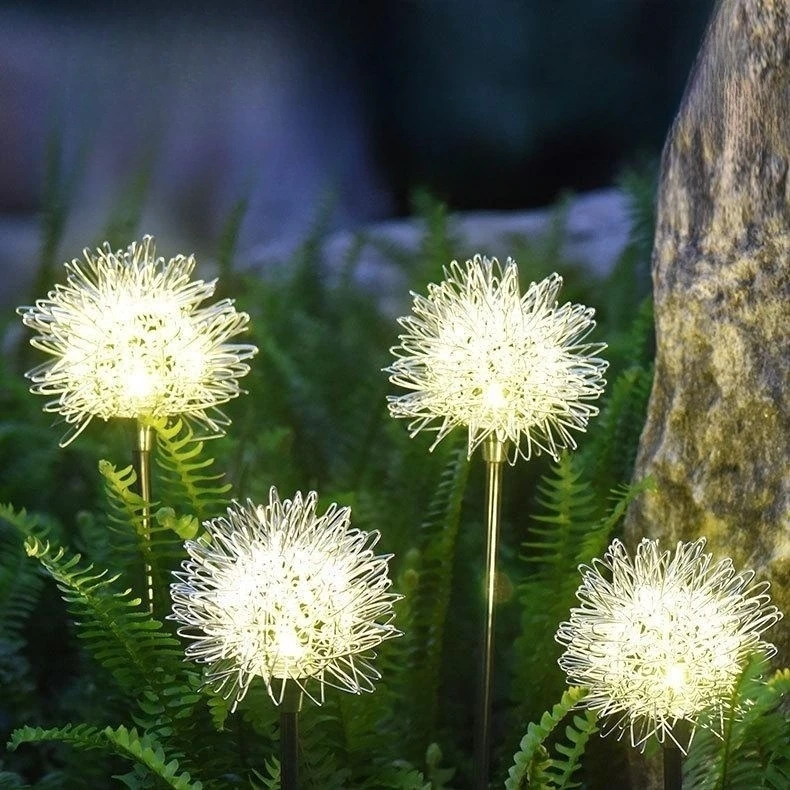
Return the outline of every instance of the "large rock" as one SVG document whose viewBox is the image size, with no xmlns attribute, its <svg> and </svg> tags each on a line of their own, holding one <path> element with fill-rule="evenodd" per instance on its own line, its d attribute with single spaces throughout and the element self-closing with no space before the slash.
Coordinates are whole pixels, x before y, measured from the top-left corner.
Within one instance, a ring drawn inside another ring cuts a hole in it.
<svg viewBox="0 0 790 790">
<path fill-rule="evenodd" d="M 636 476 L 654 475 L 658 489 L 631 508 L 625 529 L 633 545 L 643 535 L 662 538 L 667 545 L 705 535 L 715 556 L 730 555 L 737 566 L 754 568 L 760 577 L 772 580 L 772 598 L 788 616 L 765 636 L 778 645 L 781 665 L 790 663 L 790 261 L 790 11 L 785 0 L 721 0 L 664 152 L 653 260 L 657 346 L 656 376 L 637 461 Z"/>
</svg>

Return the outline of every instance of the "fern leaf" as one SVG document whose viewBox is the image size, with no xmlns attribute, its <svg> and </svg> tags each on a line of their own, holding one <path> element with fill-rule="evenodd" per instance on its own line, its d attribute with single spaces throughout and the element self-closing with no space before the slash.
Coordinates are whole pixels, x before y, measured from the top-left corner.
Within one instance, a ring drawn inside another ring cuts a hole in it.
<svg viewBox="0 0 790 790">
<path fill-rule="evenodd" d="M 214 463 L 214 458 L 203 458 L 204 442 L 196 438 L 191 427 L 180 418 L 169 424 L 166 419 L 151 421 L 157 437 L 155 456 L 158 465 L 164 474 L 162 482 L 170 505 L 184 510 L 201 522 L 213 515 L 219 503 L 224 502 L 224 496 L 231 488 L 230 484 L 220 482 L 222 475 L 208 472 Z"/>
<path fill-rule="evenodd" d="M 131 527 L 134 533 L 139 536 L 145 534 L 144 517 L 144 510 L 154 503 L 147 503 L 133 488 L 137 482 L 137 473 L 131 465 L 119 470 L 112 463 L 102 459 L 99 463 L 99 472 L 105 482 L 105 490 L 109 507 L 110 517 L 114 524 L 123 528 Z"/>
<path fill-rule="evenodd" d="M 590 736 L 598 730 L 597 721 L 597 715 L 593 712 L 588 710 L 581 716 L 577 715 L 572 718 L 572 725 L 568 725 L 565 730 L 566 739 L 570 744 L 569 746 L 563 743 L 556 743 L 556 752 L 563 756 L 551 759 L 547 772 L 552 779 L 554 786 L 560 790 L 564 790 L 579 787 L 580 783 L 573 780 L 574 775 L 581 765 L 581 761 Z"/>
<path fill-rule="evenodd" d="M 153 146 L 149 146 L 131 171 L 131 175 L 118 196 L 114 200 L 101 237 L 114 249 L 125 246 L 130 238 L 136 236 L 148 194 L 155 165 L 155 158 Z"/>
<path fill-rule="evenodd" d="M 350 781 L 350 771 L 342 722 L 338 702 L 338 694 L 330 694 L 320 708 L 313 706 L 304 709 L 300 715 L 300 774 L 306 787 L 338 789 L 357 785 Z"/>
<path fill-rule="evenodd" d="M 56 740 L 84 750 L 100 749 L 140 763 L 152 774 L 173 790 L 203 790 L 202 782 L 192 779 L 189 773 L 181 771 L 177 760 L 167 758 L 162 747 L 156 739 L 149 735 L 140 735 L 135 728 L 129 729 L 123 726 L 100 728 L 83 724 L 46 729 L 30 727 L 23 727 L 12 733 L 8 748 L 14 750 L 22 744 Z"/>
<path fill-rule="evenodd" d="M 421 560 L 418 573 L 418 583 L 409 603 L 410 617 L 408 628 L 411 653 L 408 659 L 412 685 L 409 697 L 417 707 L 411 722 L 413 743 L 422 751 L 433 738 L 437 719 L 440 675 L 445 629 L 452 586 L 453 559 L 455 555 L 463 498 L 470 470 L 465 446 L 454 449 L 443 471 L 426 517 L 421 525 L 418 538 Z"/>
<path fill-rule="evenodd" d="M 169 729 L 176 729 L 184 707 L 188 708 L 197 701 L 197 696 L 173 695 L 171 688 L 174 678 L 183 675 L 183 654 L 179 643 L 142 609 L 138 598 L 131 598 L 129 590 L 117 592 L 113 586 L 118 576 L 109 576 L 107 571 L 97 572 L 93 565 L 82 563 L 80 555 L 68 556 L 64 549 L 53 549 L 32 536 L 24 544 L 28 555 L 37 558 L 55 581 L 70 612 L 74 615 L 79 634 L 92 654 L 111 674 L 119 688 L 128 696 L 146 698 L 156 704 Z"/>
<path fill-rule="evenodd" d="M 790 773 L 790 715 L 782 703 L 790 696 L 790 670 L 781 670 L 765 683 L 760 679 L 766 665 L 764 657 L 758 654 L 746 665 L 733 690 L 721 740 L 706 729 L 698 729 L 684 764 L 684 786 L 696 790 L 752 790 L 757 787 L 778 788 L 787 787 L 786 780 Z"/>
<path fill-rule="evenodd" d="M 40 600 L 43 586 L 43 575 L 27 558 L 17 535 L 0 528 L 0 687 L 4 688 L 3 697 L 4 717 L 9 725 L 18 716 L 22 721 L 25 715 L 38 708 L 39 696 L 34 682 L 26 649 L 28 635 L 26 627 Z M 0 517 L 4 520 L 11 518 L 17 521 L 15 532 L 33 531 L 36 527 L 36 522 L 22 511 L 15 513 L 12 509 L 0 508 Z"/>
<path fill-rule="evenodd" d="M 226 289 L 229 283 L 233 283 L 233 264 L 242 225 L 248 210 L 250 197 L 248 190 L 244 195 L 235 201 L 221 229 L 216 257 L 217 268 L 219 273 L 219 281 Z"/>
<path fill-rule="evenodd" d="M 600 518 L 596 515 L 599 509 L 594 503 L 594 488 L 583 478 L 579 456 L 565 454 L 539 485 L 538 502 L 543 511 L 533 518 L 528 540 L 522 544 L 526 551 L 521 558 L 526 568 L 525 577 L 518 587 L 521 610 L 521 631 L 515 642 L 515 672 L 511 693 L 520 718 L 528 718 L 548 705 L 560 691 L 562 679 L 555 667 L 561 650 L 553 638 L 558 624 L 565 618 L 574 602 L 579 580 L 577 567 L 602 553 L 632 500 L 653 484 L 649 479 L 631 486 L 621 486 L 610 494 L 610 511 Z"/>
<path fill-rule="evenodd" d="M 34 534 L 43 540 L 50 532 L 49 526 L 46 523 L 43 516 L 36 514 L 29 513 L 23 508 L 15 512 L 13 505 L 0 503 L 0 520 L 4 522 L 15 530 L 20 537 L 25 538 Z"/>
<path fill-rule="evenodd" d="M 19 540 L 6 540 L 4 534 L 0 531 L 0 641 L 8 643 L 21 643 L 23 629 L 38 602 L 43 584 L 43 580 L 26 558 Z M 34 517 L 28 516 L 24 510 L 14 512 L 12 508 L 0 505 L 0 519 L 14 526 L 15 530 L 23 535 L 27 536 L 39 531 L 37 521 Z"/>
<path fill-rule="evenodd" d="M 513 758 L 513 764 L 508 772 L 508 778 L 505 783 L 506 790 L 517 790 L 528 787 L 544 788 L 553 786 L 551 776 L 548 772 L 553 763 L 544 744 L 565 717 L 588 693 L 586 689 L 579 687 L 572 687 L 565 690 L 559 702 L 548 711 L 544 712 L 539 721 L 530 723 Z"/>
<path fill-rule="evenodd" d="M 576 570 L 579 547 L 596 524 L 590 484 L 581 478 L 577 457 L 566 453 L 539 485 L 538 501 L 543 511 L 533 518 L 528 539 L 522 544 L 525 550 L 521 557 L 525 570 L 525 577 L 517 586 L 521 612 L 521 631 L 515 642 L 515 673 L 510 696 L 519 708 L 519 718 L 528 718 L 544 708 L 560 693 L 562 679 L 555 669 L 559 652 L 554 637 L 556 627 L 572 603 L 574 592 L 578 583 Z"/>
<path fill-rule="evenodd" d="M 170 571 L 184 556 L 183 535 L 194 535 L 198 526 L 191 516 L 177 517 L 172 509 L 162 508 L 155 510 L 156 502 L 148 503 L 133 489 L 137 482 L 137 475 L 132 466 L 119 470 L 107 461 L 101 461 L 98 467 L 104 480 L 111 528 L 114 532 L 112 562 L 135 582 L 141 591 L 148 580 L 142 578 L 143 565 L 145 565 L 153 586 L 155 611 L 159 614 L 165 607 L 167 586 L 170 580 Z"/>
<path fill-rule="evenodd" d="M 643 366 L 631 365 L 616 378 L 608 396 L 601 409 L 601 413 L 591 428 L 589 438 L 580 453 L 583 468 L 591 471 L 590 478 L 601 501 L 607 491 L 629 481 L 633 472 L 639 440 L 644 423 L 653 380 L 652 365 Z"/>
</svg>

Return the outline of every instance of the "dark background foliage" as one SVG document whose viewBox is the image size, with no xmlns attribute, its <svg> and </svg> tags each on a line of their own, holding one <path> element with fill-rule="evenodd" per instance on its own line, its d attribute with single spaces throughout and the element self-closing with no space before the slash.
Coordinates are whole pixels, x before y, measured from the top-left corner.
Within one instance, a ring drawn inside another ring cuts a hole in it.
<svg viewBox="0 0 790 790">
<path fill-rule="evenodd" d="M 420 186 L 454 209 L 517 209 L 550 203 L 563 191 L 609 186 L 621 169 L 657 155 L 676 108 L 712 4 L 710 0 L 560 0 L 545 3 L 514 0 L 293 0 L 166 3 L 0 2 L 0 269 L 31 267 L 39 238 L 28 218 L 44 210 L 53 143 L 57 139 L 72 209 L 56 259 L 72 258 L 85 245 L 105 239 L 106 206 L 120 206 L 113 229 L 128 237 L 128 204 L 144 192 L 143 227 L 174 246 L 213 251 L 223 220 L 240 196 L 249 201 L 238 239 L 241 251 L 261 244 L 293 247 L 304 238 L 328 193 L 335 195 L 330 227 L 354 227 L 369 220 L 411 214 L 411 191 Z"/>
</svg>

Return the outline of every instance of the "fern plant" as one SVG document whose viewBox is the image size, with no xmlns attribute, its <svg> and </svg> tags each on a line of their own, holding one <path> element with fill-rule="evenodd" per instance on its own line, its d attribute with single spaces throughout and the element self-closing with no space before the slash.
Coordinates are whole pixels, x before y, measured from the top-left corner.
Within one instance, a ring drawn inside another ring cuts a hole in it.
<svg viewBox="0 0 790 790">
<path fill-rule="evenodd" d="M 91 425 L 74 445 L 59 451 L 39 406 L 26 396 L 19 369 L 3 359 L 0 430 L 1 498 L 37 507 L 45 517 L 5 508 L 0 511 L 0 675 L 14 685 L 0 708 L 7 716 L 11 750 L 0 759 L 0 787 L 104 787 L 110 776 L 126 787 L 279 788 L 278 713 L 264 689 L 254 685 L 233 715 L 228 701 L 202 685 L 199 667 L 183 661 L 183 647 L 166 615 L 170 574 L 184 558 L 183 539 L 201 539 L 201 522 L 222 513 L 230 497 L 261 501 L 274 483 L 283 491 L 317 489 L 324 500 L 352 506 L 354 527 L 381 532 L 380 550 L 390 553 L 400 601 L 396 621 L 405 636 L 383 644 L 376 662 L 382 676 L 373 695 L 353 696 L 330 692 L 321 709 L 305 704 L 301 716 L 300 772 L 304 790 L 342 788 L 410 790 L 461 789 L 469 784 L 475 651 L 480 596 L 483 480 L 479 458 L 466 459 L 461 436 L 442 443 L 433 453 L 387 416 L 385 366 L 398 329 L 369 292 L 359 288 L 363 250 L 372 246 L 412 288 L 422 293 L 458 252 L 445 207 L 422 194 L 416 201 L 425 233 L 418 255 L 359 236 L 333 271 L 322 254 L 327 215 L 320 216 L 307 240 L 275 277 L 250 277 L 233 270 L 233 253 L 247 200 L 240 199 L 226 225 L 218 256 L 224 292 L 252 316 L 252 339 L 261 351 L 245 384 L 250 395 L 227 405 L 233 428 L 225 438 L 204 444 L 182 420 L 155 422 L 151 541 L 142 540 L 144 511 L 124 429 L 115 425 Z M 508 470 L 503 511 L 503 590 L 513 594 L 499 605 L 495 718 L 501 752 L 493 781 L 512 787 L 601 787 L 601 745 L 594 716 L 574 709 L 585 692 L 562 689 L 553 632 L 573 604 L 578 564 L 602 553 L 629 504 L 650 482 L 628 485 L 652 380 L 653 343 L 646 239 L 652 220 L 651 185 L 637 178 L 628 181 L 638 228 L 609 282 L 597 283 L 561 261 L 563 212 L 557 211 L 552 233 L 541 243 L 513 242 L 522 278 L 537 281 L 555 268 L 567 272 L 567 296 L 599 307 L 600 337 L 609 343 L 611 385 L 579 451 L 552 466 L 543 459 Z M 749 770 L 769 787 L 782 787 L 790 762 L 785 746 L 787 675 L 779 673 L 765 686 L 740 684 L 737 699 L 749 701 L 743 721 L 733 723 L 724 746 L 699 734 L 687 762 L 687 780 L 703 788 L 742 786 Z M 107 226 L 121 235 L 136 224 L 146 185 L 144 173 L 130 184 L 126 201 Z M 144 560 L 153 568 L 158 604 L 154 618 L 140 602 Z M 68 661 L 56 666 L 37 627 L 61 635 Z M 51 216 L 46 260 L 51 263 L 66 212 Z M 61 197 L 70 174 L 54 159 L 52 177 Z M 50 286 L 51 268 L 42 270 L 41 293 Z"/>
<path fill-rule="evenodd" d="M 696 733 L 684 765 L 684 786 L 694 790 L 733 790 L 767 788 L 777 790 L 790 786 L 790 712 L 787 707 L 787 701 L 790 697 L 790 669 L 779 670 L 765 682 L 761 676 L 765 673 L 766 663 L 763 656 L 757 655 L 745 667 L 733 691 L 722 739 L 718 739 L 704 728 Z"/>
<path fill-rule="evenodd" d="M 9 743 L 10 749 L 15 749 L 22 744 L 54 740 L 85 750 L 96 749 L 116 753 L 140 766 L 144 766 L 148 773 L 160 780 L 161 785 L 176 790 L 204 790 L 201 781 L 192 781 L 189 773 L 180 771 L 178 761 L 174 759 L 168 760 L 161 745 L 151 735 L 140 735 L 135 728 L 129 729 L 123 726 L 99 729 L 89 725 L 67 726 L 60 728 L 47 729 L 24 727 L 15 731 Z M 124 776 L 117 776 L 128 788 L 144 787 L 139 772 L 135 771 Z"/>
<path fill-rule="evenodd" d="M 571 687 L 563 693 L 560 701 L 542 715 L 538 723 L 530 723 L 515 755 L 505 783 L 506 790 L 516 790 L 529 787 L 538 790 L 548 790 L 552 788 L 570 788 L 582 786 L 572 778 L 580 766 L 587 740 L 598 729 L 596 715 L 586 710 L 583 715 L 572 714 L 573 709 L 586 695 L 586 690 L 578 687 Z M 547 743 L 562 721 L 571 716 L 571 723 L 566 725 L 564 733 L 566 741 L 555 739 L 554 746 L 555 756 L 551 756 Z"/>
</svg>

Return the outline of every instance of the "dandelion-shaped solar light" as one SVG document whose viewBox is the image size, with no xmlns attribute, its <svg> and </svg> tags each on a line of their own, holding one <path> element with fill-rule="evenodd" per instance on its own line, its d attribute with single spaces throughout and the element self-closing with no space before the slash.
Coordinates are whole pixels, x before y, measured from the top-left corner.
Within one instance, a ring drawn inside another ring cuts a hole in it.
<svg viewBox="0 0 790 790">
<path fill-rule="evenodd" d="M 585 342 L 595 325 L 593 308 L 567 303 L 559 307 L 557 297 L 563 279 L 556 273 L 520 292 L 517 264 L 511 259 L 502 267 L 497 259 L 476 256 L 462 265 L 453 260 L 441 283 L 428 285 L 428 296 L 414 294 L 412 314 L 398 320 L 403 330 L 399 345 L 391 349 L 396 361 L 389 367 L 390 381 L 408 392 L 387 398 L 391 416 L 407 419 L 412 437 L 423 430 L 437 432 L 431 449 L 457 426 L 467 428 L 469 457 L 481 443 L 487 467 L 487 510 L 486 611 L 476 756 L 477 785 L 487 788 L 490 697 L 493 650 L 495 574 L 500 512 L 502 463 L 509 458 L 511 464 L 544 451 L 557 460 L 562 449 L 576 447 L 573 431 L 582 431 L 599 409 L 591 403 L 603 393 L 606 361 L 596 356 L 606 344 Z"/>
<path fill-rule="evenodd" d="M 704 553 L 705 539 L 678 543 L 674 552 L 660 550 L 656 540 L 643 539 L 632 559 L 619 539 L 613 542 L 603 558 L 580 568 L 584 578 L 576 594 L 582 606 L 571 610 L 570 620 L 561 624 L 555 639 L 566 648 L 559 661 L 570 683 L 590 689 L 582 704 L 609 719 L 608 731 L 628 732 L 633 746 L 643 749 L 651 735 L 664 745 L 666 782 L 669 787 L 681 787 L 681 759 L 697 726 L 704 726 L 721 736 L 725 714 L 738 678 L 751 655 L 759 651 L 770 657 L 776 649 L 761 639 L 762 633 L 781 619 L 781 613 L 770 602 L 767 582 L 755 583 L 753 570 L 736 573 L 730 558 L 713 563 L 711 554 Z"/>
<path fill-rule="evenodd" d="M 149 419 L 181 415 L 202 425 L 209 435 L 218 435 L 228 420 L 216 407 L 241 394 L 237 381 L 250 370 L 244 361 L 256 353 L 256 347 L 228 342 L 246 329 L 249 317 L 226 299 L 207 305 L 202 304 L 214 293 L 216 283 L 190 279 L 195 265 L 195 257 L 179 255 L 167 261 L 156 255 L 154 238 L 148 236 L 114 253 L 107 244 L 95 251 L 84 250 L 84 261 L 76 259 L 66 265 L 66 283 L 55 288 L 33 306 L 18 308 L 24 324 L 36 332 L 30 344 L 49 355 L 50 359 L 27 373 L 33 393 L 54 397 L 43 409 L 61 414 L 70 427 L 60 444 L 69 445 L 93 419 L 128 418 L 136 420 L 141 497 L 150 504 L 150 454 L 153 437 Z M 152 605 L 152 579 L 147 568 L 149 601 Z M 145 532 L 150 531 L 150 512 L 144 512 Z"/>
<path fill-rule="evenodd" d="M 366 533 L 350 527 L 350 508 L 331 505 L 323 515 L 316 514 L 317 494 L 313 492 L 281 501 L 275 488 L 271 488 L 268 506 L 234 504 L 224 517 L 205 522 L 206 538 L 185 543 L 190 558 L 175 575 L 180 580 L 172 585 L 173 619 L 182 624 L 178 632 L 192 641 L 186 649 L 186 656 L 207 665 L 206 680 L 237 707 L 255 678 L 261 678 L 274 702 L 282 706 L 281 749 L 284 775 L 295 776 L 296 716 L 303 692 L 320 705 L 326 684 L 353 693 L 372 691 L 379 674 L 371 664 L 372 650 L 385 640 L 400 635 L 392 624 L 397 595 L 389 592 L 388 555 L 375 556 L 373 550 L 380 536 L 377 532 Z"/>
</svg>

